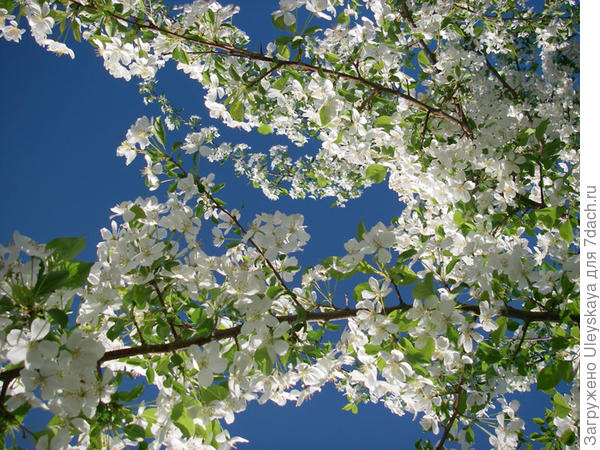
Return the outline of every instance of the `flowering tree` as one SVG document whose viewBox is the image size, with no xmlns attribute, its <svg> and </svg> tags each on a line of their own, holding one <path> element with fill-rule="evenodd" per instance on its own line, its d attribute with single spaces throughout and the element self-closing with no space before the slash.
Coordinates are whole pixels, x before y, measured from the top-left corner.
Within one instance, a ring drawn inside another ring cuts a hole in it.
<svg viewBox="0 0 600 450">
<path fill-rule="evenodd" d="M 524 0 L 282 0 L 270 19 L 282 35 L 264 48 L 250 50 L 248 35 L 234 25 L 237 7 L 201 0 L 178 8 L 151 0 L 0 0 L 0 36 L 18 43 L 26 21 L 36 42 L 51 52 L 75 56 L 55 35 L 71 35 L 96 47 L 111 75 L 128 80 L 138 77 L 145 101 L 162 107 L 162 117 L 136 119 L 116 152 L 130 164 L 139 154 L 147 162 L 144 174 L 149 191 L 168 184 L 163 200 L 153 196 L 115 205 L 110 229 L 104 228 L 94 263 L 75 259 L 85 244 L 81 238 L 58 238 L 42 246 L 15 232 L 13 243 L 0 247 L 0 427 L 10 443 L 15 433 L 24 434 L 41 448 L 139 446 L 144 447 L 229 448 L 245 440 L 222 429 L 251 401 L 298 404 L 330 382 L 349 399 L 345 409 L 355 411 L 361 402 L 382 402 L 392 413 L 419 415 L 421 427 L 439 436 L 435 442 L 417 442 L 419 448 L 442 448 L 453 440 L 467 447 L 474 445 L 475 426 L 488 432 L 492 447 L 513 448 L 536 441 L 577 449 L 579 417 L 579 201 L 578 2 L 550 0 L 534 7 Z M 301 215 L 263 214 L 248 220 L 217 196 L 223 186 L 200 168 L 199 159 L 228 162 L 269 198 L 334 198 L 340 206 L 385 179 L 405 209 L 388 225 L 380 223 L 368 230 L 360 221 L 356 238 L 345 243 L 346 255 L 329 256 L 302 271 L 295 256 L 309 240 Z M 230 127 L 284 135 L 299 148 L 310 139 L 321 141 L 316 157 L 279 145 L 262 154 L 243 144 L 222 143 L 215 127 L 203 127 L 196 116 L 185 117 L 153 84 L 154 74 L 169 62 L 205 87 L 208 114 Z M 535 420 L 540 431 L 526 436 L 516 401 L 505 396 L 534 388 L 549 394 L 554 408 Z M 42 432 L 31 432 L 23 422 L 38 409 L 54 415 Z M 331 280 L 344 280 L 354 292 L 343 299 L 323 287 Z M 203 222 L 213 227 L 214 247 L 201 248 L 196 237 Z M 152 402 L 135 402 L 150 385 L 158 392 Z M 166 131 L 185 130 L 185 142 L 172 142 Z M 319 26 L 301 25 L 298 17 L 314 17 Z M 128 390 L 121 386 L 129 378 L 143 382 Z"/>
</svg>

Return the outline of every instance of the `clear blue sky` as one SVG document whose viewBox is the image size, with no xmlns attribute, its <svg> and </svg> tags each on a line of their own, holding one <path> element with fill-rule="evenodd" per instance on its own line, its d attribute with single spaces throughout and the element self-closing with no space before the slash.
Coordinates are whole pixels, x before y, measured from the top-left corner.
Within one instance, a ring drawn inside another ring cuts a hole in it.
<svg viewBox="0 0 600 450">
<path fill-rule="evenodd" d="M 126 168 L 123 158 L 115 157 L 115 151 L 130 125 L 141 115 L 158 115 L 158 111 L 144 106 L 135 83 L 111 78 L 89 44 L 78 45 L 71 39 L 66 42 L 75 49 L 76 58 L 58 57 L 39 48 L 27 34 L 19 45 L 0 40 L 0 97 L 0 146 L 1 150 L 0 179 L 3 187 L 0 202 L 3 218 L 0 222 L 0 243 L 11 241 L 13 231 L 17 230 L 39 242 L 46 242 L 54 237 L 85 235 L 88 244 L 81 259 L 94 260 L 95 247 L 100 238 L 99 229 L 109 225 L 110 208 L 119 202 L 149 195 L 140 176 L 141 160 Z M 381 405 L 363 405 L 356 416 L 341 410 L 346 402 L 343 396 L 329 388 L 299 408 L 252 404 L 229 428 L 233 435 L 240 435 L 250 440 L 250 444 L 239 446 L 248 449 L 409 449 L 420 436 L 418 422 L 413 423 L 411 416 L 400 417 L 392 415 Z M 206 171 L 215 171 L 219 180 L 228 183 L 221 196 L 232 207 L 245 206 L 241 222 L 249 223 L 256 212 L 280 210 L 289 213 L 303 212 L 311 239 L 300 261 L 304 266 L 313 264 L 330 255 L 343 254 L 343 243 L 355 235 L 358 221 L 362 218 L 369 229 L 379 221 L 387 223 L 401 211 L 396 196 L 385 189 L 385 183 L 368 190 L 360 200 L 350 202 L 345 209 L 330 209 L 331 199 L 320 201 L 269 201 L 245 182 L 234 177 L 230 166 L 215 166 Z M 171 66 L 161 77 L 160 85 L 177 105 L 208 120 L 203 104 L 204 89 Z M 235 23 L 248 32 L 255 48 L 270 41 L 276 31 L 267 14 L 275 8 L 275 1 L 239 1 L 243 9 Z M 220 125 L 223 140 L 247 143 L 262 150 L 273 144 L 273 140 L 259 135 L 231 131 Z M 205 245 L 210 246 L 210 225 L 204 227 Z M 487 438 L 479 434 L 481 448 L 488 448 Z"/>
</svg>

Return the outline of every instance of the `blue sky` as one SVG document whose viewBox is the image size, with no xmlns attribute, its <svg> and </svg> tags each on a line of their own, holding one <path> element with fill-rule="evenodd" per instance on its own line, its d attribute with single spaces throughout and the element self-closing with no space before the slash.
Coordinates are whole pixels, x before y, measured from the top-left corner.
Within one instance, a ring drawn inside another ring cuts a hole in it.
<svg viewBox="0 0 600 450">
<path fill-rule="evenodd" d="M 67 41 L 75 50 L 76 58 L 58 57 L 44 51 L 25 34 L 23 41 L 17 44 L 0 41 L 0 97 L 0 147 L 2 154 L 0 177 L 3 189 L 0 204 L 4 219 L 0 221 L 0 244 L 9 242 L 15 229 L 41 243 L 60 236 L 86 236 L 87 246 L 80 259 L 93 260 L 100 229 L 109 225 L 110 208 L 120 202 L 150 195 L 140 175 L 142 160 L 126 168 L 123 158 L 115 157 L 115 151 L 130 125 L 139 117 L 157 115 L 158 111 L 144 106 L 135 83 L 114 79 L 102 68 L 102 62 L 89 45 Z M 381 405 L 360 405 L 358 416 L 341 410 L 347 401 L 330 387 L 299 408 L 252 404 L 229 428 L 232 434 L 246 437 L 252 443 L 239 447 L 249 449 L 357 449 L 409 448 L 421 435 L 418 423 L 411 423 L 412 416 L 399 417 L 392 415 Z M 328 256 L 343 254 L 343 243 L 355 236 L 358 222 L 361 218 L 368 228 L 380 221 L 386 224 L 401 211 L 395 195 L 389 192 L 383 183 L 368 190 L 361 199 L 349 203 L 346 208 L 330 209 L 331 199 L 316 201 L 268 200 L 242 180 L 235 178 L 229 165 L 210 167 L 207 171 L 217 172 L 217 180 L 228 184 L 220 196 L 233 208 L 244 206 L 242 222 L 249 223 L 257 212 L 269 212 L 304 213 L 311 239 L 300 261 L 304 266 L 314 264 Z M 204 124 L 210 124 L 203 105 L 204 89 L 171 66 L 160 76 L 159 87 L 179 106 L 204 118 Z M 243 9 L 235 23 L 248 32 L 253 41 L 253 49 L 277 36 L 268 15 L 277 2 L 239 1 Z M 247 143 L 261 151 L 274 143 L 274 138 L 228 130 L 219 125 L 223 140 Z M 205 246 L 210 246 L 210 226 L 204 228 Z M 488 448 L 487 439 L 480 434 L 480 448 Z"/>
</svg>

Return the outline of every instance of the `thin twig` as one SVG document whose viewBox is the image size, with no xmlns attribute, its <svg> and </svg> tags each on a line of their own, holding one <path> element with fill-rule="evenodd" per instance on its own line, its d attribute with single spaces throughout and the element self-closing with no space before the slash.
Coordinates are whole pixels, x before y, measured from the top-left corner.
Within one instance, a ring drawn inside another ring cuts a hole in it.
<svg viewBox="0 0 600 450">
<path fill-rule="evenodd" d="M 419 45 L 423 50 L 431 65 L 433 66 L 437 63 L 437 59 L 435 54 L 431 51 L 425 42 L 421 37 L 418 41 Z M 402 16 L 407 20 L 411 27 L 415 28 L 416 26 L 411 13 L 408 8 L 405 0 L 400 2 L 400 8 Z"/>
<path fill-rule="evenodd" d="M 392 281 L 391 283 L 394 288 L 395 291 L 400 303 L 400 305 L 407 305 L 404 301 L 400 293 L 398 286 Z"/>
<path fill-rule="evenodd" d="M 420 150 L 424 149 L 423 148 L 425 137 L 426 132 L 430 115 L 429 110 L 426 114 L 426 115 L 422 131 L 421 135 L 420 146 Z"/>
<path fill-rule="evenodd" d="M 175 327 L 172 320 L 168 316 L 168 310 L 165 303 L 164 299 L 156 281 L 156 280 L 152 279 L 149 283 L 154 289 L 157 294 L 160 303 L 163 311 L 165 315 L 165 318 L 175 339 L 179 339 L 179 336 Z"/>
<path fill-rule="evenodd" d="M 146 344 L 145 340 L 137 322 L 135 318 L 134 313 L 135 305 L 132 305 L 132 309 L 131 314 L 132 320 L 137 331 L 141 344 Z"/>
<path fill-rule="evenodd" d="M 282 63 L 279 62 L 274 66 L 262 75 L 258 77 L 249 84 L 248 87 L 252 87 L 258 83 L 263 79 L 269 75 L 282 66 Z"/>
<path fill-rule="evenodd" d="M 529 321 L 525 321 L 523 327 L 522 334 L 517 346 L 510 360 L 514 360 L 518 354 L 521 348 L 525 338 L 527 332 L 528 326 L 529 328 L 530 323 Z"/>
<path fill-rule="evenodd" d="M 453 408 L 453 413 L 445 427 L 443 434 L 439 442 L 435 448 L 435 450 L 439 450 L 443 448 L 444 443 L 447 439 L 449 435 L 451 429 L 455 421 L 459 414 L 460 399 L 463 391 L 461 385 L 463 381 L 463 375 L 460 376 L 458 383 L 457 391 L 455 397 Z"/>
<path fill-rule="evenodd" d="M 290 296 L 293 302 L 300 308 L 304 309 L 296 297 L 296 295 L 287 285 L 271 261 L 267 258 L 262 249 L 252 238 L 248 238 L 248 241 L 261 256 L 263 260 L 272 271 L 279 283 Z M 217 209 L 227 215 L 231 221 L 235 224 L 245 236 L 247 232 L 238 219 L 220 204 L 209 192 L 205 192 L 206 197 L 210 200 Z M 170 155 L 164 153 L 162 154 L 182 172 L 182 175 L 186 176 L 189 174 L 178 161 Z M 197 186 L 201 186 L 200 180 L 198 176 L 194 174 L 194 180 Z"/>
<path fill-rule="evenodd" d="M 543 178 L 543 167 L 540 161 L 537 161 L 537 162 L 539 169 L 539 185 L 542 205 L 546 204 L 545 203 L 544 197 Z"/>
<path fill-rule="evenodd" d="M 377 91 L 375 90 L 373 90 L 369 95 L 358 108 L 357 110 L 360 112 L 362 112 L 367 105 L 371 102 L 372 98 L 376 95 Z"/>
<path fill-rule="evenodd" d="M 216 330 L 208 337 L 196 337 L 188 339 L 178 339 L 169 343 L 140 345 L 108 351 L 99 359 L 98 363 L 145 354 L 156 353 L 166 353 L 186 348 L 194 344 L 201 346 L 213 341 L 217 341 L 228 338 L 233 338 L 241 333 L 242 324 L 228 328 Z M 536 311 L 520 310 L 506 305 L 499 315 L 530 322 L 558 322 L 562 319 L 558 313 L 547 311 Z M 306 322 L 341 320 L 356 316 L 361 309 L 341 309 L 332 311 L 306 311 L 305 318 Z M 19 376 L 19 372 L 23 367 L 22 363 L 20 366 L 0 373 L 0 382 L 9 382 Z M 409 310 L 413 306 L 406 304 L 384 307 L 382 313 L 386 315 L 397 310 Z M 479 315 L 480 310 L 478 305 L 468 305 L 458 304 L 457 309 Z M 296 322 L 300 317 L 296 314 L 291 315 L 275 316 L 278 321 L 291 323 Z M 572 321 L 579 323 L 579 315 L 571 315 Z"/>
<path fill-rule="evenodd" d="M 264 55 L 231 45 L 208 41 L 199 37 L 187 36 L 153 24 L 140 22 L 137 18 L 122 17 L 112 12 L 108 12 L 109 16 L 116 20 L 120 20 L 140 28 L 155 31 L 184 41 L 209 47 L 220 50 L 222 56 L 231 56 L 256 61 L 275 63 L 307 72 L 328 74 L 335 78 L 349 80 L 402 99 L 412 105 L 429 112 L 436 117 L 443 119 L 461 128 L 468 138 L 473 139 L 473 133 L 468 124 L 441 110 L 426 104 L 407 94 L 397 89 L 381 85 L 375 82 L 367 80 L 361 77 L 342 72 L 313 65 L 300 61 L 282 61 L 274 57 L 268 57 Z M 68 1 L 81 7 L 99 11 L 94 5 L 84 5 L 74 0 Z"/>
</svg>

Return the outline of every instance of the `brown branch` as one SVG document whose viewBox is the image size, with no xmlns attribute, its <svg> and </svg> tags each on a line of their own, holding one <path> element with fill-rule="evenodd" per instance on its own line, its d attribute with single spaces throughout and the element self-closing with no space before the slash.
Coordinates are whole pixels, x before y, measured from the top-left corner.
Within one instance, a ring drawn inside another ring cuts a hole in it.
<svg viewBox="0 0 600 450">
<path fill-rule="evenodd" d="M 19 376 L 20 371 L 25 367 L 22 363 L 21 365 L 15 368 L 1 372 L 0 373 L 0 379 L 3 383 L 3 391 L 5 391 L 5 385 L 7 390 L 8 386 L 8 382 L 9 383 L 15 378 Z"/>
<path fill-rule="evenodd" d="M 476 17 L 480 17 L 491 20 L 501 20 L 506 23 L 506 22 L 519 21 L 529 22 L 544 21 L 549 21 L 553 20 L 553 17 L 546 16 L 530 17 L 516 16 L 508 17 L 504 17 L 496 15 L 490 14 L 483 14 Z M 473 14 L 477 14 L 479 11 L 454 3 L 452 7 L 466 11 Z M 572 17 L 567 16 L 565 17 L 558 17 L 564 19 L 568 19 Z"/>
<path fill-rule="evenodd" d="M 165 303 L 164 299 L 156 281 L 156 280 L 152 279 L 149 283 L 154 289 L 157 294 L 160 303 L 165 315 L 165 318 L 176 341 L 179 337 L 172 320 L 168 316 L 168 310 Z"/>
<path fill-rule="evenodd" d="M 479 53 L 484 57 L 486 65 L 492 74 L 502 85 L 509 93 L 513 99 L 513 100 L 518 101 L 520 97 L 516 91 L 497 70 L 490 61 L 488 55 L 483 52 Z M 529 122 L 533 124 L 533 118 L 529 112 L 530 111 L 523 111 Z"/>
<path fill-rule="evenodd" d="M 514 360 L 518 354 L 521 348 L 525 338 L 530 323 L 529 321 L 525 321 L 523 327 L 522 334 L 517 346 L 510 360 Z"/>
<path fill-rule="evenodd" d="M 281 62 L 279 62 L 266 72 L 262 75 L 258 77 L 249 84 L 248 87 L 252 87 L 258 83 L 263 79 L 269 75 L 282 66 Z"/>
<path fill-rule="evenodd" d="M 398 286 L 392 281 L 391 283 L 394 289 L 399 300 L 401 306 L 407 305 L 404 301 L 399 290 Z M 347 303 L 346 304 L 347 306 Z"/>
<path fill-rule="evenodd" d="M 458 383 L 457 391 L 455 397 L 452 416 L 450 418 L 444 429 L 444 431 L 440 441 L 435 448 L 435 450 L 439 450 L 443 448 L 443 444 L 447 439 L 449 435 L 451 429 L 455 421 L 459 414 L 460 399 L 463 391 L 461 385 L 463 381 L 463 375 L 460 376 Z"/>
<path fill-rule="evenodd" d="M 0 412 L 4 412 L 5 411 L 4 404 L 9 385 L 12 380 L 12 377 L 11 379 L 5 380 L 3 382 L 2 388 L 0 394 Z M 17 369 L 12 369 L 17 371 L 16 372 L 15 378 L 19 374 L 22 367 Z M 8 371 L 6 372 L 10 372 L 12 371 Z"/>
<path fill-rule="evenodd" d="M 489 59 L 488 55 L 481 53 L 484 57 L 486 65 L 490 71 L 494 76 L 510 94 L 514 100 L 519 100 L 519 95 L 515 90 L 505 79 L 497 70 L 492 64 Z"/>
<path fill-rule="evenodd" d="M 141 23 L 138 19 L 125 17 L 109 12 L 109 16 L 116 20 L 123 21 L 141 29 L 146 29 L 162 33 L 180 40 L 221 50 L 220 55 L 238 57 L 255 61 L 260 61 L 278 64 L 312 73 L 324 73 L 338 79 L 343 79 L 364 85 L 374 90 L 380 91 L 402 99 L 411 104 L 430 113 L 436 117 L 443 119 L 461 128 L 469 138 L 473 138 L 473 133 L 468 124 L 441 110 L 426 104 L 407 94 L 397 89 L 384 86 L 357 76 L 313 65 L 299 61 L 283 61 L 274 57 L 270 57 L 235 46 L 208 41 L 199 37 L 184 35 L 150 23 Z M 93 5 L 84 5 L 74 0 L 68 1 L 81 7 L 88 8 L 98 11 L 98 8 Z"/>
<path fill-rule="evenodd" d="M 293 302 L 300 308 L 304 309 L 297 299 L 295 294 L 287 285 L 277 270 L 272 263 L 266 256 L 264 252 L 252 238 L 248 238 L 248 241 L 261 256 L 264 261 L 271 270 L 281 286 L 290 296 Z M 247 234 L 247 232 L 238 219 L 220 204 L 209 192 L 205 192 L 208 199 L 214 204 L 217 209 L 227 215 L 240 230 L 243 234 Z M 162 154 L 181 171 L 182 175 L 186 176 L 189 174 L 178 161 L 170 155 L 164 153 Z M 194 180 L 197 186 L 201 186 L 200 180 L 198 176 L 194 174 Z"/>
<path fill-rule="evenodd" d="M 195 344 L 201 346 L 213 341 L 229 338 L 234 338 L 240 334 L 242 326 L 241 324 L 226 329 L 214 330 L 210 336 L 185 339 L 178 339 L 170 343 L 156 344 L 147 344 L 108 351 L 98 360 L 98 367 L 104 362 L 151 353 L 165 353 L 183 349 Z M 559 314 L 547 311 L 543 312 L 522 310 L 506 306 L 500 315 L 529 322 L 557 322 L 561 320 Z M 361 309 L 350 309 L 346 308 L 331 311 L 315 312 L 306 312 L 305 320 L 310 322 L 321 321 L 341 320 L 356 316 Z M 0 381 L 7 383 L 19 376 L 19 372 L 24 366 L 0 372 Z M 413 306 L 406 304 L 401 304 L 384 308 L 382 313 L 386 315 L 397 310 L 408 310 Z M 477 305 L 468 305 L 458 304 L 458 310 L 479 314 L 480 310 Z M 299 320 L 299 315 L 276 316 L 277 321 L 292 323 Z M 571 315 L 571 319 L 579 324 L 579 315 Z"/>
<path fill-rule="evenodd" d="M 429 110 L 426 114 L 426 115 L 422 131 L 421 135 L 420 146 L 420 150 L 424 149 L 423 148 L 425 137 L 426 132 L 430 115 Z"/>
<path fill-rule="evenodd" d="M 544 197 L 543 176 L 543 167 L 540 161 L 537 161 L 538 167 L 540 171 L 539 176 L 539 182 L 538 182 L 540 190 L 541 200 L 541 204 L 544 205 L 545 203 Z M 543 150 L 543 145 L 540 141 L 541 148 L 542 146 L 542 152 Z"/>
<path fill-rule="evenodd" d="M 541 209 L 545 207 L 546 206 L 543 202 L 541 203 L 535 201 L 526 196 L 521 194 L 516 194 L 516 199 L 526 204 L 529 208 L 536 209 Z"/>
<path fill-rule="evenodd" d="M 137 331 L 141 344 L 146 344 L 145 340 L 137 322 L 134 315 L 135 305 L 132 305 L 131 315 L 133 323 Z"/>
<path fill-rule="evenodd" d="M 170 343 L 143 345 L 114 350 L 106 352 L 100 360 L 102 362 L 149 353 L 164 353 L 182 349 L 194 344 L 201 346 L 213 341 L 236 337 L 241 333 L 242 324 L 225 329 L 215 330 L 210 336 L 185 339 L 178 339 Z M 530 322 L 539 321 L 548 322 L 546 321 L 556 322 L 561 319 L 557 313 L 521 310 L 506 306 L 504 312 L 505 316 Z M 341 309 L 330 311 L 306 312 L 306 322 L 341 320 L 355 317 L 361 309 Z M 404 304 L 386 307 L 381 312 L 386 315 L 397 310 L 408 310 L 413 306 Z M 277 321 L 292 323 L 299 320 L 299 315 L 292 315 L 276 316 Z M 459 309 L 477 314 L 481 311 L 477 305 L 459 305 Z"/>
<path fill-rule="evenodd" d="M 360 112 L 362 112 L 366 106 L 370 103 L 372 99 L 377 93 L 376 89 L 375 91 L 374 89 L 369 95 L 361 104 L 358 108 L 357 110 Z"/>
<path fill-rule="evenodd" d="M 423 50 L 431 65 L 436 65 L 437 61 L 436 55 L 431 51 L 425 42 L 421 37 L 418 41 L 419 45 Z M 402 0 L 400 6 L 401 14 L 413 28 L 417 26 L 416 25 L 413 19 L 412 15 L 407 6 L 405 0 Z"/>
</svg>

